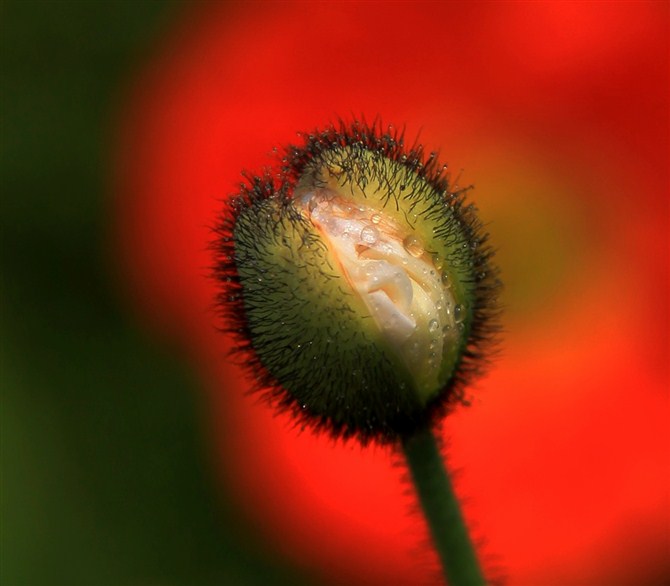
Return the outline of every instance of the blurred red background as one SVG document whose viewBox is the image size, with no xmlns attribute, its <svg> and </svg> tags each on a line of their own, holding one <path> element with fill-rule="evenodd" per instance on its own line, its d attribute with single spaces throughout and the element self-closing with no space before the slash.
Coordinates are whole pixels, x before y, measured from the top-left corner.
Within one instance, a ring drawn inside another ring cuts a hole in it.
<svg viewBox="0 0 670 586">
<path fill-rule="evenodd" d="M 395 458 L 385 450 L 344 445 L 292 429 L 291 422 L 245 394 L 249 382 L 226 358 L 229 341 L 216 332 L 208 246 L 221 199 L 235 191 L 242 170 L 272 165 L 271 148 L 297 140 L 295 133 L 361 114 L 417 132 L 428 150 L 438 149 L 461 185 L 474 183 L 473 198 L 490 228 L 505 282 L 505 340 L 501 358 L 473 391 L 473 407 L 456 412 L 444 425 L 450 468 L 458 470 L 457 488 L 487 568 L 495 576 L 506 575 L 510 585 L 659 584 L 668 576 L 668 318 L 668 3 L 250 3 L 198 3 L 187 8 L 128 91 L 117 148 L 113 239 L 127 294 L 150 327 L 181 345 L 200 373 L 212 406 L 208 422 L 223 494 L 239 503 L 259 532 L 294 563 L 318 570 L 327 584 L 415 584 L 429 582 L 436 575 L 424 529 Z"/>
</svg>

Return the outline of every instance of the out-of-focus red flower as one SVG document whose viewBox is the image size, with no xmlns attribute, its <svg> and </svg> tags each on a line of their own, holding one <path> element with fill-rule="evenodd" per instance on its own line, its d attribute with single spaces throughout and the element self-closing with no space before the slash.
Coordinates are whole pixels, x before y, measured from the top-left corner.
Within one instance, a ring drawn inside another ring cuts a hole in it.
<svg viewBox="0 0 670 586">
<path fill-rule="evenodd" d="M 164 335 L 181 340 L 203 375 L 213 406 L 211 422 L 226 487 L 279 550 L 335 583 L 418 584 L 433 577 L 421 517 L 413 514 L 401 473 L 385 450 L 344 446 L 292 430 L 290 422 L 244 394 L 249 382 L 224 356 L 230 341 L 216 332 L 212 305 L 217 286 L 209 277 L 211 229 L 223 198 L 235 190 L 243 168 L 255 170 L 272 163 L 271 148 L 296 140 L 295 132 L 322 126 L 338 116 L 377 115 L 420 136 L 427 149 L 439 149 L 462 184 L 476 183 L 473 196 L 490 228 L 505 278 L 506 336 L 503 356 L 474 391 L 474 407 L 456 412 L 445 424 L 451 467 L 459 470 L 457 486 L 487 565 L 500 566 L 512 585 L 603 585 L 660 583 L 668 544 L 668 153 L 668 3 L 270 3 L 203 4 L 191 9 L 141 76 L 124 115 L 117 162 L 115 240 L 130 293 L 146 319 Z"/>
</svg>

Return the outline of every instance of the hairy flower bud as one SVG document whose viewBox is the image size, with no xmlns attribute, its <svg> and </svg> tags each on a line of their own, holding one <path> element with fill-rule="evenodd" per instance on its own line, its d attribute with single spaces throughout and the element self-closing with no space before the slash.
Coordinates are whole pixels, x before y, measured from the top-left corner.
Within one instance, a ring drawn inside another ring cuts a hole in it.
<svg viewBox="0 0 670 586">
<path fill-rule="evenodd" d="M 405 152 L 401 136 L 357 123 L 306 136 L 303 147 L 289 147 L 281 163 L 281 174 L 251 177 L 223 214 L 216 245 L 218 274 L 225 286 L 219 299 L 259 385 L 278 406 L 292 408 L 307 424 L 328 429 L 334 436 L 358 436 L 360 440 L 392 441 L 441 414 L 455 400 L 462 398 L 464 383 L 481 367 L 483 345 L 495 332 L 495 297 L 499 282 L 472 206 L 463 206 L 464 191 L 451 191 L 444 167 L 439 167 L 433 154 L 425 162 L 420 146 Z"/>
</svg>

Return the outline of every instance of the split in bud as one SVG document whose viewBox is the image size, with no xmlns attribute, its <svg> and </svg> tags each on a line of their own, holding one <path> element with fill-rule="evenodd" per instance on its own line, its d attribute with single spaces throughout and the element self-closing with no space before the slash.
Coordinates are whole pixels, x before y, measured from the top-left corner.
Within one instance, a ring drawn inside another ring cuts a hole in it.
<svg viewBox="0 0 670 586">
<path fill-rule="evenodd" d="M 425 163 L 420 147 L 404 153 L 401 136 L 355 123 L 308 136 L 302 148 L 290 147 L 283 160 L 279 183 L 269 175 L 251 178 L 224 215 L 217 244 L 218 274 L 225 284 L 220 300 L 260 386 L 279 407 L 292 408 L 304 423 L 327 428 L 334 436 L 357 436 L 362 440 L 393 441 L 443 413 L 453 401 L 462 398 L 464 385 L 481 367 L 483 345 L 495 332 L 497 273 L 472 208 L 463 206 L 464 191 L 451 192 L 447 177 L 432 156 Z"/>
<path fill-rule="evenodd" d="M 389 349 L 406 366 L 419 400 L 426 401 L 442 386 L 440 371 L 443 366 L 444 349 L 458 345 L 458 332 L 454 318 L 455 301 L 451 292 L 444 284 L 432 256 L 408 229 L 397 224 L 384 210 L 369 206 L 366 201 L 360 202 L 342 197 L 338 192 L 329 189 L 315 188 L 301 196 L 296 202 L 304 216 L 311 221 L 331 253 L 344 279 L 352 291 L 361 298 L 371 319 L 366 327 L 378 329 Z"/>
</svg>

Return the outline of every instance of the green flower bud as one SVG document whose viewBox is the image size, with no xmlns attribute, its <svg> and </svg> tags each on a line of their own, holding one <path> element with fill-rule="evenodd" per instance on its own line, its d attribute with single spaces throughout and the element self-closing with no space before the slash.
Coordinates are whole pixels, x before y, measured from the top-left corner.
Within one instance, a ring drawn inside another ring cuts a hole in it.
<svg viewBox="0 0 670 586">
<path fill-rule="evenodd" d="M 245 356 L 245 363 L 268 398 L 280 407 L 292 409 L 303 423 L 328 430 L 336 437 L 356 436 L 362 441 L 393 441 L 443 414 L 455 402 L 463 399 L 464 385 L 481 369 L 484 349 L 496 332 L 497 271 L 490 262 L 492 253 L 471 206 L 464 206 L 465 190 L 451 190 L 445 170 L 432 154 L 425 160 L 420 146 L 405 152 L 402 138 L 392 131 L 357 123 L 306 136 L 304 146 L 287 148 L 279 175 L 250 176 L 224 212 L 218 228 L 217 274 L 224 286 L 219 301 Z"/>
</svg>

